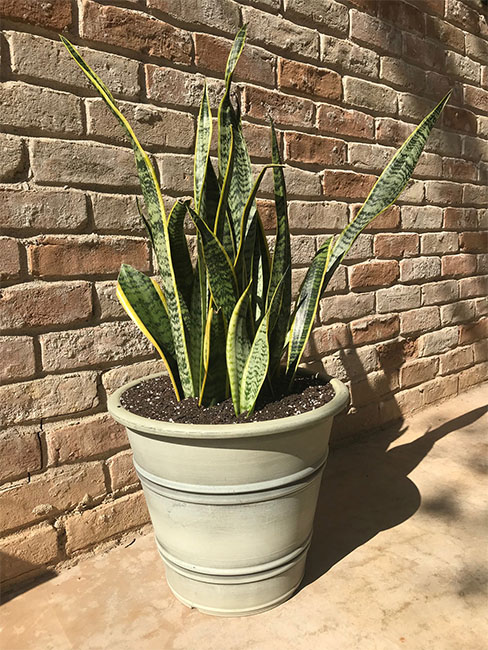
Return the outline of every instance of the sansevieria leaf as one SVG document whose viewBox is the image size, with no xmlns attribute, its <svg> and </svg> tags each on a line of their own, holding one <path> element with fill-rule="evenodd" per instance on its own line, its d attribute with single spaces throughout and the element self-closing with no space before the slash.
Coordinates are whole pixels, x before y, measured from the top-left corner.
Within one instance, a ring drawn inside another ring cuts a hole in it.
<svg viewBox="0 0 488 650">
<path fill-rule="evenodd" d="M 251 282 L 242 294 L 233 311 L 228 327 L 226 350 L 227 372 L 228 372 L 231 394 L 236 415 L 241 414 L 240 397 L 240 389 L 244 368 L 249 355 L 251 344 L 247 330 L 247 325 L 246 312 L 249 307 L 249 295 Z"/>
<path fill-rule="evenodd" d="M 185 203 L 176 201 L 171 210 L 168 216 L 168 229 L 171 251 L 171 256 L 178 289 L 183 297 L 188 307 L 190 306 L 193 282 L 193 270 L 187 242 L 184 230 L 184 221 L 187 211 Z"/>
<path fill-rule="evenodd" d="M 152 240 L 156 254 L 174 342 L 179 374 L 184 396 L 193 396 L 193 384 L 182 311 L 171 255 L 171 251 L 162 196 L 154 168 L 148 156 L 141 146 L 131 126 L 116 105 L 115 101 L 105 85 L 84 60 L 74 46 L 65 38 L 61 36 L 62 41 L 71 55 L 123 127 L 131 143 L 134 152 L 138 174 L 147 212 L 147 221 L 152 234 Z"/>
<path fill-rule="evenodd" d="M 122 305 L 130 317 L 156 348 L 167 368 L 177 396 L 179 399 L 181 390 L 178 375 L 171 329 L 163 297 L 157 283 L 130 265 L 122 264 L 117 283 L 117 295 Z"/>
</svg>

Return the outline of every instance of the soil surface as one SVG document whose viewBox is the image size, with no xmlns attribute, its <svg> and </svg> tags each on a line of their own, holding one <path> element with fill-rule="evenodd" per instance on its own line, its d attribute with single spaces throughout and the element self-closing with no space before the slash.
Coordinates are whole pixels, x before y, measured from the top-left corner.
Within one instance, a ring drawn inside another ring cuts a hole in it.
<svg viewBox="0 0 488 650">
<path fill-rule="evenodd" d="M 163 376 L 143 381 L 130 388 L 121 395 L 121 405 L 134 414 L 162 421 L 192 424 L 231 424 L 272 420 L 310 411 L 331 401 L 335 394 L 331 385 L 316 375 L 310 376 L 299 376 L 295 379 L 291 392 L 288 392 L 288 383 L 285 379 L 275 386 L 275 396 L 263 388 L 252 416 L 248 417 L 243 413 L 237 418 L 230 398 L 214 406 L 199 408 L 197 398 L 187 398 L 177 402 L 169 377 Z"/>
</svg>

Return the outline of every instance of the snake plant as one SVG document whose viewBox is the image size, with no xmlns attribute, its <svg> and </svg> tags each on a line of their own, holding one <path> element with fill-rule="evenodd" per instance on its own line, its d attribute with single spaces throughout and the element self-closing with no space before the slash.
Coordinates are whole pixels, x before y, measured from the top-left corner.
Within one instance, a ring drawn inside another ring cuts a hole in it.
<svg viewBox="0 0 488 650">
<path fill-rule="evenodd" d="M 243 133 L 239 109 L 233 106 L 230 93 L 232 77 L 244 45 L 247 30 L 243 26 L 235 38 L 225 69 L 225 91 L 218 110 L 218 159 L 215 168 L 211 159 L 212 117 L 206 86 L 199 109 L 194 160 L 194 201 L 176 201 L 169 214 L 165 213 L 161 191 L 153 165 L 109 90 L 67 39 L 60 37 L 68 50 L 123 127 L 133 147 L 146 213 L 140 211 L 156 256 L 160 281 L 148 277 L 128 264 L 123 264 L 118 278 L 117 295 L 128 314 L 152 343 L 164 361 L 177 398 L 197 397 L 200 405 L 212 405 L 231 396 L 236 415 L 251 413 L 265 381 L 272 390 L 280 374 L 293 381 L 314 322 L 320 298 L 333 274 L 360 233 L 373 219 L 391 205 L 405 187 L 417 163 L 429 134 L 448 99 L 447 94 L 414 131 L 394 156 L 375 184 L 358 213 L 340 235 L 326 239 L 311 262 L 292 310 L 290 240 L 284 172 L 275 129 L 271 122 L 271 164 L 265 165 L 255 181 Z M 268 170 L 272 174 L 277 222 L 274 250 L 271 256 L 257 207 L 256 196 L 263 177 Z M 197 260 L 192 263 L 184 228 L 186 214 L 193 220 L 197 234 Z"/>
</svg>

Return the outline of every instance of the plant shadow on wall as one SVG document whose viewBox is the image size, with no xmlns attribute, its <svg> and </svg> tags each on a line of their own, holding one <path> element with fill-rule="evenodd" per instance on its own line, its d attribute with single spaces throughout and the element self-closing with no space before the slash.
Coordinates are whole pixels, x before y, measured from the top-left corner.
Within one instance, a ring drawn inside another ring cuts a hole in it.
<svg viewBox="0 0 488 650">
<path fill-rule="evenodd" d="M 358 442 L 354 445 L 337 449 L 331 453 L 324 475 L 315 521 L 313 538 L 302 588 L 318 579 L 332 567 L 382 531 L 398 526 L 416 513 L 422 503 L 421 495 L 416 485 L 408 476 L 431 451 L 436 442 L 448 435 L 473 423 L 486 413 L 486 407 L 479 407 L 428 431 L 413 441 L 392 446 L 408 428 L 400 422 L 381 432 L 376 432 L 372 438 Z M 453 515 L 452 502 L 440 499 L 432 507 L 434 514 Z"/>
</svg>

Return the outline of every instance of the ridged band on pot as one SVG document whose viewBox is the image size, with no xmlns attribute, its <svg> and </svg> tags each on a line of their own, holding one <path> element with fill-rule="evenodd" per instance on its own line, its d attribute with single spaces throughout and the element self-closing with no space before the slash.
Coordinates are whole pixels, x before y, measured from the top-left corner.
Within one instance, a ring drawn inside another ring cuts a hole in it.
<svg viewBox="0 0 488 650">
<path fill-rule="evenodd" d="M 304 478 L 314 472 L 326 459 L 333 416 L 344 409 L 349 399 L 348 388 L 337 379 L 330 379 L 336 395 L 330 402 L 309 412 L 269 421 L 221 425 L 202 425 L 165 422 L 139 416 L 131 413 L 120 404 L 120 397 L 129 388 L 144 380 L 138 379 L 123 386 L 108 398 L 108 410 L 115 419 L 126 427 L 136 466 L 143 476 L 176 490 L 195 492 L 224 493 L 265 490 Z M 159 377 L 161 373 L 146 378 Z"/>
<path fill-rule="evenodd" d="M 323 470 L 323 466 L 310 477 L 285 486 L 265 491 L 223 495 L 217 494 L 180 492 L 152 483 L 141 477 L 143 489 L 160 551 L 164 557 L 179 566 L 202 574 L 221 575 L 246 575 L 259 573 L 289 562 L 309 544 L 312 531 L 313 521 Z"/>
</svg>

